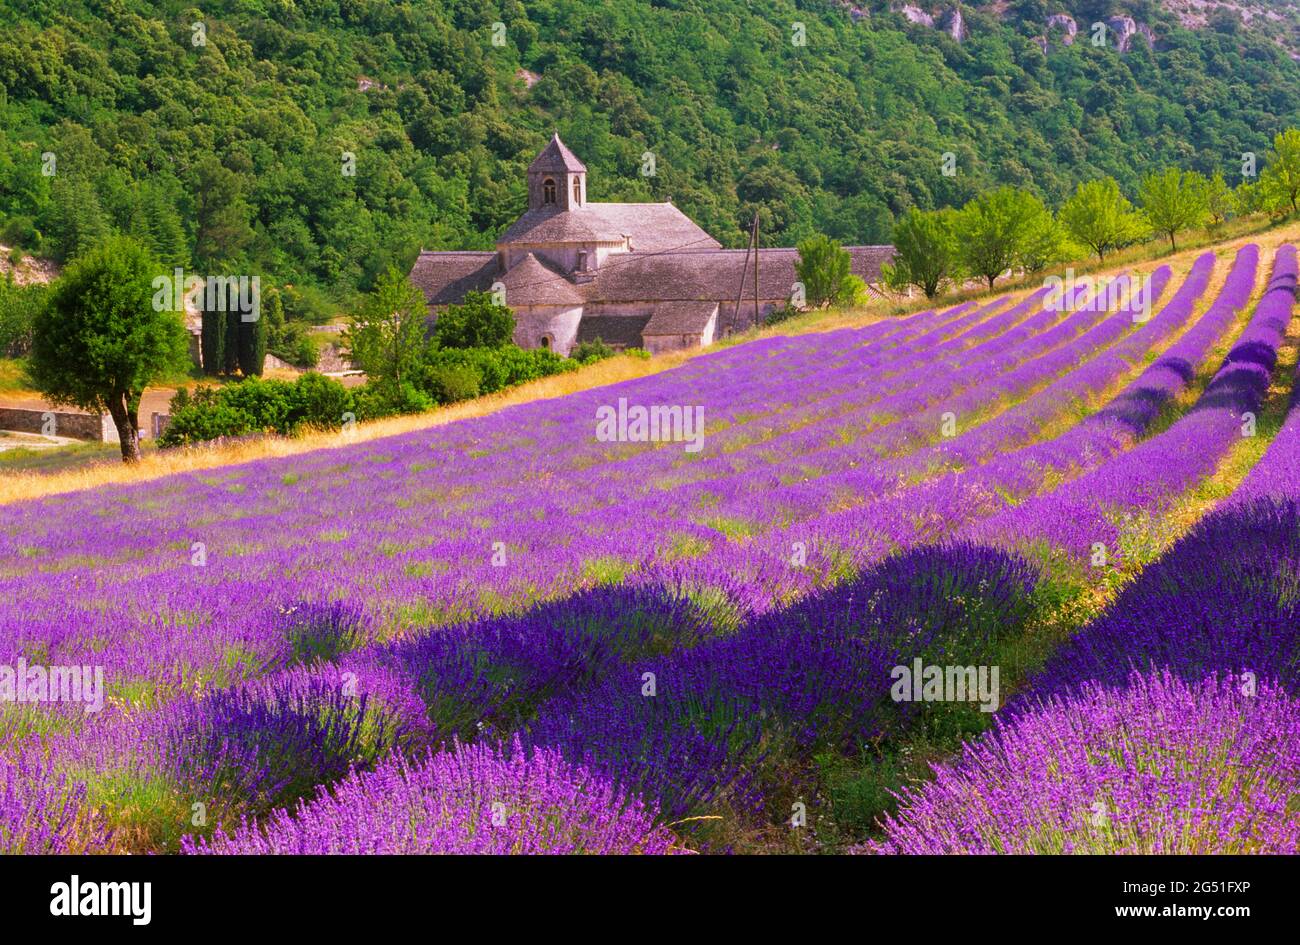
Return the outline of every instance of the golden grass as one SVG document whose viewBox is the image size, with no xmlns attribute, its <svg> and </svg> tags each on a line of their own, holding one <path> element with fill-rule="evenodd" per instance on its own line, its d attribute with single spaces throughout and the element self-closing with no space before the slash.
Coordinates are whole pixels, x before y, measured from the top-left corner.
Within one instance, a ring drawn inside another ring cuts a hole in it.
<svg viewBox="0 0 1300 945">
<path fill-rule="evenodd" d="M 780 324 L 737 334 L 709 348 L 663 354 L 647 360 L 625 355 L 599 362 L 571 373 L 540 379 L 500 393 L 422 413 L 360 424 L 348 436 L 336 431 L 310 434 L 295 439 L 267 438 L 217 446 L 149 452 L 134 466 L 111 462 L 51 473 L 24 473 L 0 477 L 0 505 L 108 485 L 144 482 L 171 475 L 300 454 L 439 427 L 455 421 L 492 414 L 505 407 L 564 396 L 673 369 L 694 358 L 729 346 L 772 336 L 826 332 L 848 327 L 860 327 L 883 319 L 972 300 L 980 303 L 1042 285 L 1042 277 L 997 286 L 992 292 L 971 288 L 936 299 L 878 299 L 858 309 L 808 312 Z M 1113 274 L 1142 267 L 1143 263 L 1172 265 L 1176 278 L 1184 275 L 1196 257 L 1212 244 L 1220 254 L 1230 253 L 1248 242 L 1258 242 L 1262 251 L 1261 268 L 1267 268 L 1273 248 L 1300 238 L 1300 221 L 1274 226 L 1245 220 L 1228 229 L 1217 244 L 1209 233 L 1197 232 L 1186 236 L 1179 252 L 1170 254 L 1164 244 L 1150 243 L 1111 255 L 1104 263 L 1080 261 L 1070 264 L 1078 274 Z"/>
</svg>

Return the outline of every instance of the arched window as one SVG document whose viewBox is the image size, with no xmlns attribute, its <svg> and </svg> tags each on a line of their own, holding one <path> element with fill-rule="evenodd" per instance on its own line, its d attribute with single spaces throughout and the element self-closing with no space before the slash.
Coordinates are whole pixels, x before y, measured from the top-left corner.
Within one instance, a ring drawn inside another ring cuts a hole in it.
<svg viewBox="0 0 1300 945">
<path fill-rule="evenodd" d="M 580 178 L 575 176 L 573 179 L 573 204 L 576 206 L 580 206 L 582 201 L 581 194 L 581 185 Z"/>
<path fill-rule="evenodd" d="M 551 178 L 546 178 L 543 182 L 543 204 L 555 204 L 557 200 L 557 192 L 555 180 Z"/>
<path fill-rule="evenodd" d="M 542 335 L 540 342 L 541 348 L 550 350 L 551 345 L 551 339 L 549 335 Z"/>
<path fill-rule="evenodd" d="M 577 270 L 585 272 L 588 267 L 588 253 L 585 251 L 579 251 L 577 255 Z"/>
</svg>

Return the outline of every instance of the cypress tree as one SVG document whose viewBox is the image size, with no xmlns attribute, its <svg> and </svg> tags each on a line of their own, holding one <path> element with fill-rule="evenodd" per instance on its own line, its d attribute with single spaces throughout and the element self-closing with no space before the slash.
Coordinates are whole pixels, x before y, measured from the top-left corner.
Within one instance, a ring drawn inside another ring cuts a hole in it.
<svg viewBox="0 0 1300 945">
<path fill-rule="evenodd" d="M 254 321 L 240 321 L 238 325 L 238 359 L 241 372 L 246 376 L 262 376 L 267 348 L 266 320 L 263 316 Z"/>
<path fill-rule="evenodd" d="M 234 300 L 228 296 L 224 322 L 225 327 L 224 354 L 224 372 L 228 375 L 236 374 L 240 365 L 240 334 L 241 316 L 236 305 L 231 304 Z"/>
<path fill-rule="evenodd" d="M 211 311 L 205 306 L 202 312 L 201 337 L 201 354 L 204 373 L 215 376 L 223 372 L 226 361 L 225 343 L 226 339 L 226 322 L 225 313 L 220 311 Z"/>
</svg>

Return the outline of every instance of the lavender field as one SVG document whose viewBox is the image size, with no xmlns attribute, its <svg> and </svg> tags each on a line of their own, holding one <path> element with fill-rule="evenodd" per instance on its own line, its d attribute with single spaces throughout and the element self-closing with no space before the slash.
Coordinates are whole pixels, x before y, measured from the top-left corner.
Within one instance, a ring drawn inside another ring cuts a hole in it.
<svg viewBox="0 0 1300 945">
<path fill-rule="evenodd" d="M 1300 852 L 1300 404 L 1292 408 L 1297 251 L 1250 244 L 1055 294 L 1044 288 L 834 331 L 762 338 L 699 355 L 668 371 L 421 431 L 286 457 L 0 505 L 0 740 L 0 852 L 333 853 L 1293 853 Z M 666 425 L 638 430 L 642 410 Z"/>
</svg>

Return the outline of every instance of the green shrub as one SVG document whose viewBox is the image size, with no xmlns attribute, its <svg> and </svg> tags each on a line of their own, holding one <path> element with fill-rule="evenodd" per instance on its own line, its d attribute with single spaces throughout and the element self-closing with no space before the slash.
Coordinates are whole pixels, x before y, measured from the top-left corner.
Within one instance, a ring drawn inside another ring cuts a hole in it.
<svg viewBox="0 0 1300 945">
<path fill-rule="evenodd" d="M 768 313 L 764 320 L 765 325 L 775 325 L 789 320 L 800 314 L 800 310 L 789 301 L 786 301 L 784 305 Z"/>
<path fill-rule="evenodd" d="M 295 426 L 292 401 L 295 383 L 279 380 L 267 380 L 253 377 L 221 388 L 222 399 L 225 404 L 252 417 L 260 430 L 285 434 L 293 432 Z"/>
<path fill-rule="evenodd" d="M 515 325 L 514 313 L 506 306 L 496 304 L 488 293 L 473 291 L 466 294 L 462 303 L 449 306 L 438 315 L 433 330 L 434 342 L 442 349 L 496 348 L 510 345 Z"/>
<path fill-rule="evenodd" d="M 339 382 L 315 372 L 310 372 L 298 378 L 291 396 L 294 415 L 302 427 L 322 430 L 336 428 L 343 423 L 345 414 L 356 414 L 353 393 Z"/>
<path fill-rule="evenodd" d="M 478 374 L 477 395 L 489 394 L 532 380 L 576 369 L 577 363 L 545 349 L 525 350 L 512 344 L 497 348 L 469 348 L 457 349 L 435 348 L 429 352 L 419 376 L 419 382 L 422 389 L 436 400 L 444 403 L 442 383 L 445 370 L 452 367 L 473 369 Z"/>
<path fill-rule="evenodd" d="M 0 241 L 11 246 L 16 250 L 20 247 L 26 247 L 32 250 L 38 248 L 41 242 L 41 235 L 35 224 L 34 220 L 29 216 L 11 216 L 0 229 Z M 15 261 L 11 255 L 11 261 Z"/>
<path fill-rule="evenodd" d="M 452 403 L 470 399 L 479 396 L 482 378 L 478 370 L 472 364 L 445 364 L 430 366 L 425 376 L 426 390 L 439 403 Z"/>
<path fill-rule="evenodd" d="M 221 388 L 199 387 L 191 394 L 185 389 L 180 389 L 171 401 L 168 426 L 157 442 L 160 447 L 170 447 L 228 437 L 249 435 L 257 431 L 257 419 L 223 401 Z"/>
<path fill-rule="evenodd" d="M 417 413 L 431 409 L 435 404 L 430 395 L 409 382 L 402 382 L 401 386 L 389 384 L 370 382 L 354 392 L 355 412 L 359 420 L 371 420 L 394 415 Z"/>
<path fill-rule="evenodd" d="M 294 436 L 308 429 L 336 429 L 342 426 L 346 414 L 358 412 L 352 392 L 335 380 L 310 372 L 291 382 L 250 378 L 221 387 L 199 387 L 192 395 L 182 388 L 171 401 L 169 425 L 159 440 L 159 446 L 170 447 L 216 439 L 264 433 Z"/>
<path fill-rule="evenodd" d="M 614 356 L 617 352 L 598 337 L 595 341 L 579 343 L 571 349 L 569 357 L 580 364 L 585 365 L 609 358 Z"/>
</svg>

